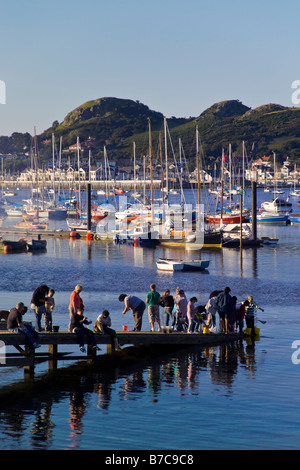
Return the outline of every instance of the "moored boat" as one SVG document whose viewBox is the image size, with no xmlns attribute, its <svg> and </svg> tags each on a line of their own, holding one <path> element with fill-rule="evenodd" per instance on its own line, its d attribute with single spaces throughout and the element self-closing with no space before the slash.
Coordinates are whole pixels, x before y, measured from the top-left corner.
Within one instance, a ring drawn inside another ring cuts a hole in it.
<svg viewBox="0 0 300 470">
<path fill-rule="evenodd" d="M 287 200 L 282 199 L 278 198 L 273 199 L 275 200 L 266 201 L 261 204 L 261 208 L 266 211 L 269 212 L 277 213 L 290 212 L 292 209 L 292 203 L 291 203 Z"/>
<path fill-rule="evenodd" d="M 292 213 L 289 217 L 290 223 L 293 225 L 299 225 L 300 223 L 300 213 Z"/>
<path fill-rule="evenodd" d="M 0 249 L 5 253 L 22 252 L 27 250 L 27 244 L 26 240 L 22 239 L 18 240 L 20 241 L 5 240 L 1 240 L 0 243 Z"/>
<path fill-rule="evenodd" d="M 27 250 L 32 252 L 33 251 L 41 251 L 46 250 L 47 246 L 47 241 L 38 239 L 39 240 L 33 239 L 32 239 L 31 243 L 28 243 L 27 241 Z"/>
<path fill-rule="evenodd" d="M 183 263 L 179 260 L 173 260 L 159 259 L 156 261 L 157 269 L 164 271 L 182 271 L 183 269 Z"/>
<path fill-rule="evenodd" d="M 261 238 L 263 245 L 277 245 L 277 244 L 279 240 L 278 238 L 266 237 L 261 237 Z"/>
<path fill-rule="evenodd" d="M 157 269 L 167 271 L 183 271 L 204 270 L 208 268 L 211 260 L 187 260 L 165 259 L 161 258 L 156 261 Z"/>
<path fill-rule="evenodd" d="M 289 220 L 289 214 L 284 214 L 268 212 L 262 212 L 258 214 L 257 213 L 256 219 L 258 224 L 263 224 L 261 223 L 270 224 L 287 224 Z M 251 216 L 250 221 L 252 221 L 252 217 Z"/>
</svg>

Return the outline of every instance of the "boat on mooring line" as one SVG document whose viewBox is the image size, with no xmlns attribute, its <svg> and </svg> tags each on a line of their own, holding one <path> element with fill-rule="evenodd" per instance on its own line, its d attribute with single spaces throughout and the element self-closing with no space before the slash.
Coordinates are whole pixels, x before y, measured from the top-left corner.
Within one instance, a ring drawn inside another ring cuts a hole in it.
<svg viewBox="0 0 300 470">
<path fill-rule="evenodd" d="M 166 259 L 160 258 L 156 261 L 157 269 L 164 271 L 195 271 L 204 270 L 208 268 L 211 260 L 186 260 Z"/>
<path fill-rule="evenodd" d="M 276 212 L 262 212 L 257 214 L 256 219 L 258 224 L 288 224 L 289 222 L 289 214 L 283 214 Z M 252 217 L 250 217 L 250 221 L 252 221 Z"/>
<path fill-rule="evenodd" d="M 293 225 L 300 225 L 300 213 L 292 213 L 289 217 L 290 223 Z"/>
</svg>

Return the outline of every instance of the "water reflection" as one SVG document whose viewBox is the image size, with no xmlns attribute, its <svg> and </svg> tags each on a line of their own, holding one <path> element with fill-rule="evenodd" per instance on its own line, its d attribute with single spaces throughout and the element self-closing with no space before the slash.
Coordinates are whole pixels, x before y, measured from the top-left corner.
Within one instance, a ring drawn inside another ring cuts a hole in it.
<svg viewBox="0 0 300 470">
<path fill-rule="evenodd" d="M 176 397 L 192 395 L 197 396 L 203 394 L 204 380 L 209 380 L 212 385 L 217 386 L 224 396 L 229 396 L 238 373 L 245 373 L 254 379 L 257 366 L 255 356 L 255 344 L 242 341 L 237 344 L 228 344 L 217 347 L 200 350 L 196 348 L 179 352 L 171 356 L 151 360 L 142 366 L 134 366 L 117 369 L 107 372 L 88 372 L 84 375 L 78 376 L 67 372 L 59 377 L 59 387 L 47 383 L 47 391 L 37 393 L 36 397 L 26 402 L 19 400 L 14 405 L 12 410 L 8 405 L 0 411 L 0 434 L 2 442 L 7 442 L 7 446 L 15 446 L 17 442 L 20 448 L 24 448 L 24 441 L 30 441 L 31 449 L 46 449 L 51 447 L 55 436 L 56 421 L 60 423 L 60 428 L 65 428 L 66 422 L 62 425 L 62 415 L 65 414 L 65 420 L 68 421 L 69 431 L 67 439 L 69 448 L 76 448 L 80 446 L 80 438 L 88 419 L 87 414 L 90 409 L 99 411 L 110 416 L 110 411 L 113 415 L 129 401 L 143 400 L 147 402 L 158 402 L 165 399 L 166 392 L 170 390 L 176 403 Z M 63 413 L 58 413 L 56 407 L 64 409 Z"/>
</svg>

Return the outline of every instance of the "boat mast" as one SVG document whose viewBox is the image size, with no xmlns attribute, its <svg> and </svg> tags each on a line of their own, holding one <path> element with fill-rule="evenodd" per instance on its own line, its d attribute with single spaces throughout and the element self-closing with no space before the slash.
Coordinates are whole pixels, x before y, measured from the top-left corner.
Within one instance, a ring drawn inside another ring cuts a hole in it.
<svg viewBox="0 0 300 470">
<path fill-rule="evenodd" d="M 137 143 L 133 142 L 133 149 L 134 165 L 134 192 L 136 198 L 136 144 Z"/>
<path fill-rule="evenodd" d="M 107 165 L 106 150 L 106 146 L 104 146 L 104 159 L 105 175 L 105 192 L 106 196 L 108 196 L 108 192 L 107 175 Z"/>
<path fill-rule="evenodd" d="M 231 212 L 232 190 L 232 169 L 231 152 L 231 144 L 229 144 L 229 199 L 230 203 L 229 204 L 230 208 L 230 212 Z"/>
<path fill-rule="evenodd" d="M 79 143 L 79 137 L 77 137 L 77 150 L 78 168 L 78 176 L 79 194 L 79 209 L 81 215 L 81 190 L 80 173 L 80 160 Z"/>
<path fill-rule="evenodd" d="M 161 133 L 159 133 L 159 148 L 160 156 L 161 174 L 161 184 L 162 202 L 162 209 L 164 215 L 164 175 L 163 168 L 162 151 L 162 144 Z"/>
<path fill-rule="evenodd" d="M 222 149 L 222 154 L 221 171 L 221 223 L 222 225 L 223 218 L 223 214 L 224 194 L 224 157 L 225 159 L 224 149 Z"/>
<path fill-rule="evenodd" d="M 165 163 L 166 169 L 165 167 L 166 183 L 166 193 L 168 197 L 168 159 L 167 142 L 167 138 L 166 117 L 164 117 L 164 130 L 165 148 Z"/>
<path fill-rule="evenodd" d="M 53 200 L 55 206 L 55 137 L 53 132 L 52 134 L 52 167 L 53 173 L 52 171 L 53 177 Z"/>
<path fill-rule="evenodd" d="M 149 128 L 149 151 L 150 171 L 150 176 L 151 196 L 151 223 L 153 228 L 154 220 L 154 207 L 153 188 L 153 180 L 152 161 L 152 148 L 151 129 L 151 123 L 150 118 L 148 118 Z"/>
<path fill-rule="evenodd" d="M 151 195 L 151 205 L 153 206 L 154 201 L 153 198 L 153 180 L 152 161 L 152 148 L 151 129 L 151 123 L 150 118 L 148 118 L 149 130 L 149 151 L 150 177 Z"/>
<path fill-rule="evenodd" d="M 196 156 L 197 174 L 197 182 L 198 200 L 198 211 L 199 221 L 200 219 L 200 173 L 199 154 L 199 137 L 198 126 L 196 126 Z"/>
<path fill-rule="evenodd" d="M 34 127 L 34 149 L 35 149 L 34 153 L 34 157 L 36 173 L 36 195 L 37 213 L 37 218 L 39 218 L 39 188 L 38 175 L 38 171 L 37 152 L 37 140 L 36 131 L 36 127 Z"/>
</svg>

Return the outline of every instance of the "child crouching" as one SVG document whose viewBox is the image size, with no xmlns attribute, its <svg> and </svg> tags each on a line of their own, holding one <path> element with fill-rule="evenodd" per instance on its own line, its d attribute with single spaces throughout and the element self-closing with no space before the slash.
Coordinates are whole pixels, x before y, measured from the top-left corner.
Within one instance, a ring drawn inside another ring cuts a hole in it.
<svg viewBox="0 0 300 470">
<path fill-rule="evenodd" d="M 115 348 L 116 349 L 120 350 L 121 348 L 118 342 L 116 331 L 111 328 L 111 319 L 110 314 L 108 310 L 104 310 L 102 313 L 97 319 L 94 325 L 94 332 L 97 333 L 107 334 L 111 336 L 113 344 Z"/>
</svg>

